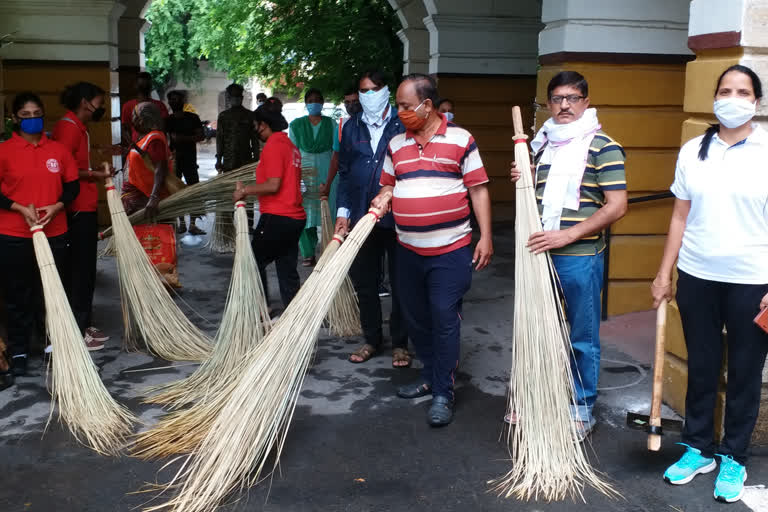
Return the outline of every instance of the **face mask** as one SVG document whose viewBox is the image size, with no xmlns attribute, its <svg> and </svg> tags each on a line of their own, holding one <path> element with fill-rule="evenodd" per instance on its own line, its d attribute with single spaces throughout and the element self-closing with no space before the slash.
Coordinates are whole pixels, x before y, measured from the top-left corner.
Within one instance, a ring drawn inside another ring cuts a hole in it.
<svg viewBox="0 0 768 512">
<path fill-rule="evenodd" d="M 106 110 L 104 107 L 100 107 L 95 109 L 92 113 L 92 121 L 97 122 L 101 120 L 106 112 Z"/>
<path fill-rule="evenodd" d="M 756 113 L 756 103 L 751 102 L 742 98 L 725 98 L 714 102 L 714 113 L 721 124 L 728 128 L 736 128 L 743 125 L 752 119 Z"/>
<path fill-rule="evenodd" d="M 359 94 L 359 101 L 365 114 L 371 118 L 381 118 L 389 102 L 389 90 L 387 86 L 385 86 L 378 91 L 369 91 Z"/>
<path fill-rule="evenodd" d="M 264 101 L 258 101 L 257 103 L 257 107 L 259 107 L 265 103 Z"/>
<path fill-rule="evenodd" d="M 359 101 L 357 101 L 352 103 L 345 107 L 348 114 L 348 115 L 353 116 L 358 113 L 363 111 L 363 107 Z"/>
<path fill-rule="evenodd" d="M 320 115 L 322 111 L 323 104 L 321 103 L 308 103 L 307 105 L 306 103 L 306 108 L 309 114 L 309 115 L 316 116 Z"/>
<path fill-rule="evenodd" d="M 450 112 L 445 112 L 444 114 L 446 118 L 449 122 L 453 122 L 454 118 L 454 113 Z"/>
<path fill-rule="evenodd" d="M 424 102 L 422 102 L 413 110 L 404 110 L 399 112 L 398 115 L 401 121 L 406 128 L 411 131 L 417 131 L 421 129 L 426 124 L 427 118 L 425 117 L 421 117 L 417 114 L 417 110 L 422 107 Z"/>
<path fill-rule="evenodd" d="M 37 117 L 33 118 L 26 118 L 20 119 L 19 126 L 21 131 L 28 134 L 33 135 L 40 134 L 43 130 L 43 117 Z"/>
</svg>

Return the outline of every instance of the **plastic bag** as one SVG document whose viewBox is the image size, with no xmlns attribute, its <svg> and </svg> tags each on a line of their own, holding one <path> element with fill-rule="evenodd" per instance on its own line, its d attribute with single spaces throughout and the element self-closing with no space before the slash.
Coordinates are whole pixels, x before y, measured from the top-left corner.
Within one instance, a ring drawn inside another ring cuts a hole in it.
<svg viewBox="0 0 768 512">
<path fill-rule="evenodd" d="M 177 265 L 176 238 L 173 226 L 168 224 L 156 224 L 154 225 L 138 225 L 134 226 L 134 230 L 139 241 L 166 285 L 177 289 L 182 287 L 179 280 Z"/>
</svg>

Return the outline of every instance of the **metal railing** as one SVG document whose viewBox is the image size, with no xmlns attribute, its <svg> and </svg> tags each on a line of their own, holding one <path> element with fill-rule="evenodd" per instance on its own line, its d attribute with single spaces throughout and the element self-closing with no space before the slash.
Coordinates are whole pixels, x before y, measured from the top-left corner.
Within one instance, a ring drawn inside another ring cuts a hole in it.
<svg viewBox="0 0 768 512">
<path fill-rule="evenodd" d="M 601 312 L 601 316 L 603 321 L 607 320 L 608 300 L 609 289 L 608 285 L 609 281 L 610 261 L 610 251 L 611 231 L 610 226 L 605 230 L 605 238 L 606 246 L 604 258 L 603 287 Z M 628 199 L 628 205 L 646 202 L 668 199 L 675 196 L 670 192 L 661 193 L 635 197 Z"/>
</svg>

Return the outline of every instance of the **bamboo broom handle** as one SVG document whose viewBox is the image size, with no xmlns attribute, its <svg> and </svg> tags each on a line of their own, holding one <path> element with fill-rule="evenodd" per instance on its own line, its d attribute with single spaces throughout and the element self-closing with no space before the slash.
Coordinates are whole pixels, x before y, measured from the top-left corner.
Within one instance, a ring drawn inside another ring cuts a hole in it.
<svg viewBox="0 0 768 512">
<path fill-rule="evenodd" d="M 650 427 L 661 427 L 661 415 L 663 380 L 663 373 L 665 350 L 665 331 L 666 323 L 667 301 L 663 300 L 657 309 L 656 324 L 656 341 L 654 365 L 652 401 L 649 422 Z M 659 451 L 661 444 L 661 435 L 650 433 L 648 436 L 648 450 L 653 451 Z"/>
<path fill-rule="evenodd" d="M 519 106 L 512 106 L 512 115 L 514 131 L 513 139 L 516 141 L 521 140 L 527 140 L 527 136 L 524 131 L 522 119 L 521 110 Z"/>
</svg>

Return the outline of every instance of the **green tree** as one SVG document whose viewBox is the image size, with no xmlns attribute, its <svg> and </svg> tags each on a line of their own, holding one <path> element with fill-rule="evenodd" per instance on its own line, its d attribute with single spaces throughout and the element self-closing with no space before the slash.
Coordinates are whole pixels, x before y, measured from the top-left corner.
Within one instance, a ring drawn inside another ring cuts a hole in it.
<svg viewBox="0 0 768 512">
<path fill-rule="evenodd" d="M 196 59 L 206 57 L 216 69 L 226 71 L 231 79 L 242 81 L 254 75 L 286 94 L 294 94 L 309 86 L 320 88 L 329 99 L 338 99 L 365 69 L 378 68 L 398 80 L 402 69 L 402 44 L 396 34 L 401 25 L 387 0 L 156 0 L 148 14 L 153 24 L 147 36 L 147 60 L 150 71 L 161 77 L 171 74 L 185 80 L 196 78 Z"/>
</svg>

